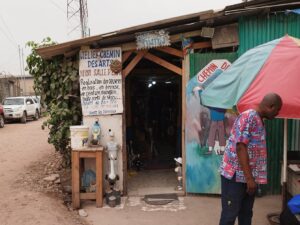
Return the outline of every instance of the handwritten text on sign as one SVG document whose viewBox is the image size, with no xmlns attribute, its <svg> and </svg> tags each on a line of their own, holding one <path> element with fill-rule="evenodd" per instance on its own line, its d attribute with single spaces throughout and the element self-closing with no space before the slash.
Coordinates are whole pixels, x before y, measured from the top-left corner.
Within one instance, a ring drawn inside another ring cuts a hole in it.
<svg viewBox="0 0 300 225">
<path fill-rule="evenodd" d="M 121 72 L 116 74 L 111 71 L 110 66 L 111 62 L 118 59 L 121 63 L 121 57 L 122 53 L 121 48 L 106 48 L 102 49 L 84 50 L 80 51 L 80 63 L 79 67 L 80 83 L 81 100 L 83 116 L 100 115 L 123 113 L 122 92 L 122 77 Z"/>
</svg>

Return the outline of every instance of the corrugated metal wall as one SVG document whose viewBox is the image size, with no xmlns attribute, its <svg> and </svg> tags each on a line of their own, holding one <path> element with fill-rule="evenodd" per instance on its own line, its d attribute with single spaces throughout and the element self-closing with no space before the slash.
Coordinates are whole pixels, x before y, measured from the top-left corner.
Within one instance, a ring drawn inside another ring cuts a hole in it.
<svg viewBox="0 0 300 225">
<path fill-rule="evenodd" d="M 240 45 L 238 51 L 239 56 L 249 49 L 250 49 L 256 46 L 264 43 L 281 37 L 287 34 L 296 37 L 300 38 L 300 16 L 292 13 L 288 14 L 281 13 L 275 15 L 251 17 L 244 17 L 240 19 L 239 24 L 239 39 Z"/>
<path fill-rule="evenodd" d="M 240 45 L 238 51 L 239 56 L 249 49 L 261 44 L 283 36 L 286 34 L 300 38 L 300 16 L 292 13 L 287 14 L 283 13 L 278 13 L 266 16 L 246 17 L 240 19 L 239 24 L 239 33 Z M 283 140 L 283 120 L 277 119 L 276 120 L 267 122 L 266 125 L 267 133 L 268 161 L 269 183 L 266 188 L 266 192 L 270 194 L 280 194 L 280 182 L 281 166 L 280 161 L 282 160 Z M 288 150 L 300 150 L 299 145 L 299 121 L 295 120 L 290 120 L 288 124 L 289 126 L 288 131 L 289 143 Z"/>
<path fill-rule="evenodd" d="M 289 151 L 299 151 L 300 153 L 300 120 L 288 120 L 288 138 L 289 136 L 288 143 L 288 147 Z"/>
</svg>

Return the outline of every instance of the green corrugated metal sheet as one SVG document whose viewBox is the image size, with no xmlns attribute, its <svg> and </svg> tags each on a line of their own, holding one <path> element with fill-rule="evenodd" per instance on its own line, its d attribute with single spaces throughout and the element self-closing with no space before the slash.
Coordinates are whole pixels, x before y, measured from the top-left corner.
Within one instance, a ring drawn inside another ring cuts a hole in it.
<svg viewBox="0 0 300 225">
<path fill-rule="evenodd" d="M 294 124 L 293 122 L 294 132 L 292 134 L 292 140 L 291 138 L 293 145 L 290 149 L 290 150 L 295 151 L 300 151 L 300 140 L 299 142 L 300 136 L 300 121 L 298 120 L 293 120 Z"/>
<path fill-rule="evenodd" d="M 239 55 L 243 54 L 247 50 L 264 43 L 281 37 L 287 34 L 296 37 L 300 38 L 300 15 L 294 14 L 293 13 L 287 14 L 281 13 L 275 15 L 251 17 L 242 17 L 239 22 L 239 38 L 240 44 L 238 52 Z"/>
<path fill-rule="evenodd" d="M 292 14 L 278 13 L 266 16 L 246 17 L 241 18 L 239 22 L 239 38 L 240 44 L 238 54 L 240 55 L 249 49 L 261 44 L 283 36 L 286 34 L 300 38 L 300 15 Z M 283 140 L 283 120 L 277 119 L 276 120 L 267 122 L 266 127 L 268 135 L 267 139 L 268 155 L 268 161 L 269 183 L 266 188 L 267 193 L 272 194 L 280 194 L 280 182 L 281 166 L 280 161 L 282 160 Z M 293 120 L 288 122 L 289 126 L 289 144 L 288 149 L 293 150 L 299 150 L 299 130 L 299 121 Z"/>
<path fill-rule="evenodd" d="M 289 120 L 288 123 L 288 138 L 289 136 L 288 143 L 288 147 L 289 151 L 300 151 L 300 121 L 298 120 Z"/>
<path fill-rule="evenodd" d="M 234 53 L 196 53 L 190 54 L 190 78 L 192 78 L 194 76 L 205 66 L 212 60 L 217 59 L 226 59 L 231 62 L 231 63 L 235 61 L 237 57 L 237 53 L 233 52 Z"/>
</svg>

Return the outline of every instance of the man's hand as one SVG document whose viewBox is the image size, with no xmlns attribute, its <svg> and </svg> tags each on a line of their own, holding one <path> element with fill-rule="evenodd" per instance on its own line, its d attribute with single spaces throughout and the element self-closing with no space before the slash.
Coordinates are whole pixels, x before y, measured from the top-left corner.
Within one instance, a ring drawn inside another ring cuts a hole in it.
<svg viewBox="0 0 300 225">
<path fill-rule="evenodd" d="M 250 196 L 251 195 L 255 194 L 257 186 L 253 178 L 248 180 L 247 181 L 247 192 Z"/>
</svg>

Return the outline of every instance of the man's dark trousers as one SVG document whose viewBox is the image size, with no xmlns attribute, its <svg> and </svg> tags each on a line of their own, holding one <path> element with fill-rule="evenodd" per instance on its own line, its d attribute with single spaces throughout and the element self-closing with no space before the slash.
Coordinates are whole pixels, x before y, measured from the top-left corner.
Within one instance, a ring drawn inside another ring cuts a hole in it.
<svg viewBox="0 0 300 225">
<path fill-rule="evenodd" d="M 222 194 L 221 192 L 222 210 L 221 217 L 219 225 L 233 225 L 238 216 L 238 225 L 251 225 L 252 216 L 254 212 L 252 211 L 255 197 L 255 194 L 251 195 L 247 194 L 247 185 L 244 183 L 240 183 L 235 181 L 235 174 L 231 180 L 225 178 L 225 177 L 221 176 L 221 186 Z"/>
</svg>

